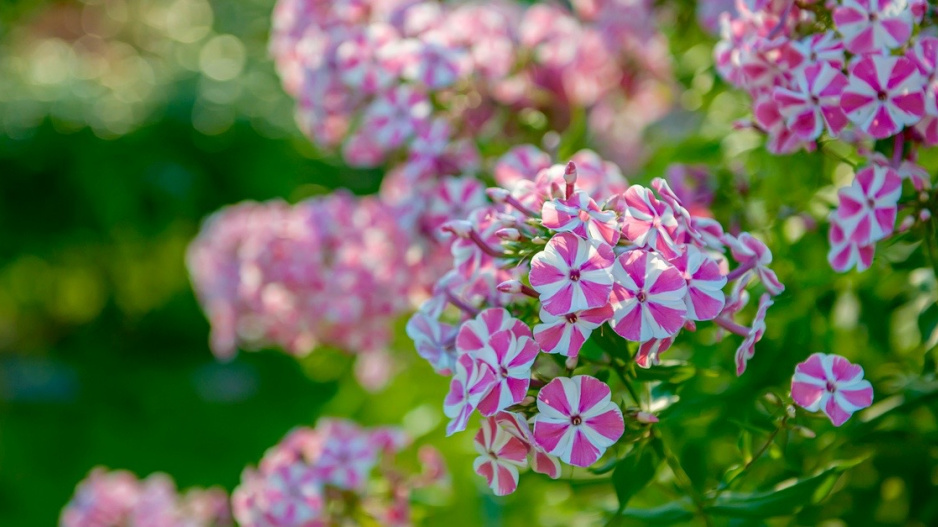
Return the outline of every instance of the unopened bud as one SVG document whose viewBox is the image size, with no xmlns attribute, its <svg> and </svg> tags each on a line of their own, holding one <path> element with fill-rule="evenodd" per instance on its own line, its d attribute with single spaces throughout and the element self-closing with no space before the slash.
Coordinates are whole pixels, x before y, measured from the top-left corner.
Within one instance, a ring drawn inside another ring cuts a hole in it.
<svg viewBox="0 0 938 527">
<path fill-rule="evenodd" d="M 519 404 L 523 406 L 529 406 L 535 403 L 536 402 L 536 398 L 532 396 L 525 396 Z"/>
<path fill-rule="evenodd" d="M 567 370 L 571 370 L 571 371 L 575 369 L 578 363 L 578 358 L 579 357 L 576 356 L 572 357 L 568 357 L 565 362 L 565 366 Z"/>
<path fill-rule="evenodd" d="M 770 404 L 777 406 L 781 405 L 781 400 L 773 393 L 769 392 L 764 395 L 764 399 Z"/>
<path fill-rule="evenodd" d="M 507 241 L 518 241 L 521 239 L 521 235 L 517 228 L 503 228 L 496 231 L 495 235 L 501 239 Z"/>
<path fill-rule="evenodd" d="M 660 420 L 653 414 L 644 411 L 640 411 L 636 413 L 635 417 L 637 421 L 642 423 L 649 424 L 656 423 Z"/>
<path fill-rule="evenodd" d="M 514 294 L 523 292 L 521 291 L 523 286 L 521 282 L 517 280 L 507 280 L 497 285 L 497 290 L 504 293 L 510 293 Z"/>
<path fill-rule="evenodd" d="M 565 168 L 564 175 L 564 180 L 568 185 L 572 185 L 576 183 L 578 175 L 577 169 L 575 164 L 573 161 L 569 161 Z"/>
<path fill-rule="evenodd" d="M 450 220 L 441 226 L 441 230 L 445 232 L 449 232 L 458 237 L 463 238 L 468 238 L 473 228 L 472 223 L 465 220 Z"/>
<path fill-rule="evenodd" d="M 494 202 L 500 204 L 505 203 L 510 195 L 509 191 L 503 188 L 495 187 L 487 188 L 486 192 L 487 196 Z"/>
<path fill-rule="evenodd" d="M 547 241 L 543 238 L 539 236 L 532 238 L 532 243 L 539 245 L 546 245 Z"/>
<path fill-rule="evenodd" d="M 796 416 L 796 410 L 794 406 L 793 405 L 789 405 L 786 407 L 786 411 L 789 418 L 795 418 Z"/>
<path fill-rule="evenodd" d="M 915 221 L 915 217 L 910 215 L 905 217 L 900 223 L 896 229 L 897 232 L 904 232 L 911 228 Z"/>
<path fill-rule="evenodd" d="M 506 213 L 499 213 L 495 216 L 497 222 L 505 227 L 513 227 L 517 226 L 521 224 L 520 219 L 516 216 Z"/>
<path fill-rule="evenodd" d="M 932 215 L 931 211 L 927 209 L 922 209 L 919 214 L 919 218 L 921 222 L 926 222 L 931 219 Z"/>
<path fill-rule="evenodd" d="M 683 327 L 687 330 L 693 332 L 697 330 L 695 321 L 689 319 L 684 322 L 684 323 Z"/>
<path fill-rule="evenodd" d="M 812 439 L 816 438 L 816 433 L 812 430 L 800 425 L 796 425 L 792 428 L 802 436 L 806 438 Z"/>
</svg>

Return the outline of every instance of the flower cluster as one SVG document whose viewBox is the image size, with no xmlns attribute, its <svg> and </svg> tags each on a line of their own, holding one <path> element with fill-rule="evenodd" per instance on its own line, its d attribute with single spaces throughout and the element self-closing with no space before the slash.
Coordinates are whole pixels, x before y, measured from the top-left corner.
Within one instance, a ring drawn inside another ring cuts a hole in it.
<svg viewBox="0 0 938 527">
<path fill-rule="evenodd" d="M 238 524 L 244 527 L 309 527 L 343 524 L 347 519 L 367 517 L 383 525 L 396 526 L 410 525 L 410 498 L 412 490 L 443 482 L 447 477 L 440 453 L 429 447 L 422 448 L 418 454 L 424 470 L 421 474 L 409 475 L 394 467 L 394 456 L 409 445 L 410 440 L 402 430 L 393 427 L 363 428 L 350 421 L 335 419 L 321 419 L 315 429 L 302 427 L 293 430 L 277 445 L 267 451 L 257 468 L 247 468 L 242 475 L 242 482 L 232 493 L 232 509 Z"/>
<path fill-rule="evenodd" d="M 299 356 L 322 344 L 360 353 L 363 360 L 383 361 L 391 335 L 391 322 L 411 307 L 411 298 L 420 291 L 418 266 L 422 260 L 420 247 L 413 246 L 411 235 L 399 225 L 395 211 L 373 198 L 356 199 L 345 193 L 335 193 L 323 198 L 312 198 L 292 206 L 279 200 L 265 203 L 248 202 L 225 208 L 207 219 L 199 235 L 189 247 L 187 261 L 194 288 L 211 324 L 211 348 L 218 357 L 230 357 L 238 347 L 280 346 Z M 362 379 L 366 385 L 381 385 L 381 379 Z M 364 368 L 368 371 L 387 372 L 388 368 Z"/>
<path fill-rule="evenodd" d="M 192 489 L 183 494 L 178 493 L 171 478 L 163 474 L 153 474 L 143 480 L 126 471 L 110 471 L 98 466 L 77 486 L 75 494 L 61 512 L 60 527 L 145 527 L 149 526 L 174 527 L 224 527 L 232 525 L 227 493 L 218 488 L 204 489 Z"/>
<path fill-rule="evenodd" d="M 419 352 L 439 373 L 453 376 L 444 405 L 449 435 L 465 429 L 473 411 L 487 418 L 475 439 L 480 455 L 475 467 L 499 495 L 515 489 L 519 469 L 530 463 L 534 470 L 559 475 L 556 459 L 579 467 L 593 464 L 624 432 L 623 412 L 612 399 L 609 386 L 591 375 L 572 375 L 586 340 L 605 325 L 624 340 L 637 343 L 636 361 L 640 367 L 654 366 L 681 331 L 696 331 L 699 321 L 713 321 L 722 330 L 744 337 L 736 353 L 736 372 L 741 376 L 765 330 L 766 311 L 784 287 L 770 268 L 773 256 L 765 244 L 748 233 L 728 235 L 714 219 L 690 211 L 663 178 L 654 179 L 651 188 L 627 184 L 608 163 L 597 163 L 605 169 L 581 179 L 577 162 L 529 171 L 523 167 L 539 157 L 529 150 L 496 170 L 496 180 L 513 184 L 487 190 L 491 202 L 471 212 L 467 220 L 451 220 L 441 228 L 458 238 L 452 247 L 453 267 L 436 285 L 433 295 L 409 321 L 407 329 Z M 750 299 L 747 288 L 758 281 L 764 290 L 753 320 L 747 326 L 735 320 Z M 548 354 L 559 356 L 568 374 L 559 376 Z M 727 253 L 737 262 L 732 271 Z"/>
<path fill-rule="evenodd" d="M 715 50 L 718 71 L 727 81 L 749 92 L 753 100 L 754 126 L 768 136 L 767 149 L 776 154 L 815 149 L 823 134 L 868 150 L 871 143 L 892 144 L 891 160 L 872 155 L 868 165 L 858 170 L 856 182 L 839 192 L 840 204 L 831 217 L 829 261 L 835 270 L 864 269 L 870 266 L 876 243 L 896 231 L 896 216 L 903 178 L 910 181 L 919 192 L 930 186 L 928 174 L 915 163 L 919 146 L 938 146 L 938 84 L 935 79 L 938 56 L 938 39 L 918 31 L 926 21 L 927 3 L 915 0 L 891 0 L 876 2 L 857 0 L 804 4 L 788 0 L 770 0 L 753 4 L 739 3 L 734 14 L 722 14 L 721 40 Z M 925 217 L 913 217 L 910 221 L 928 221 L 930 216 L 925 208 Z"/>
<path fill-rule="evenodd" d="M 564 129 L 577 113 L 591 108 L 587 120 L 596 132 L 613 141 L 639 146 L 637 131 L 667 110 L 659 92 L 668 90 L 667 42 L 658 31 L 649 2 L 594 1 L 573 3 L 573 11 L 556 4 L 528 6 L 512 1 L 447 3 L 434 0 L 408 0 L 339 2 L 280 0 L 274 10 L 271 50 L 286 91 L 297 100 L 299 126 L 322 148 L 340 148 L 347 163 L 372 167 L 396 157 L 405 158 L 410 171 L 453 173 L 477 167 L 476 144 L 492 139 L 524 138 L 525 130 L 504 127 L 510 115 L 530 115 L 530 126 L 539 130 Z"/>
</svg>

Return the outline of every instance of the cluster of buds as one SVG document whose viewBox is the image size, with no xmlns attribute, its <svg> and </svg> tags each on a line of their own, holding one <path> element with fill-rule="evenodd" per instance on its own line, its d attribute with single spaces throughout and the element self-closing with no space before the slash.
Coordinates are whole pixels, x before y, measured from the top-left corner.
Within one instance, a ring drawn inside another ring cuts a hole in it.
<svg viewBox="0 0 938 527">
<path fill-rule="evenodd" d="M 179 494 L 172 479 L 165 474 L 157 473 L 141 480 L 127 471 L 110 471 L 100 467 L 92 470 L 88 477 L 77 485 L 75 494 L 62 511 L 59 526 L 64 527 L 145 527 L 150 526 L 173 527 L 230 527 L 232 523 L 227 494 L 220 488 L 202 489 L 191 489 L 183 494 Z"/>
<path fill-rule="evenodd" d="M 356 198 L 341 192 L 291 205 L 278 200 L 264 203 L 246 202 L 223 209 L 207 219 L 200 233 L 188 249 L 187 262 L 194 288 L 211 324 L 211 348 L 219 358 L 230 358 L 239 346 L 249 348 L 276 345 L 295 355 L 304 355 L 320 344 L 360 353 L 359 372 L 386 375 L 390 367 L 368 367 L 371 362 L 386 363 L 393 319 L 411 310 L 412 298 L 419 293 L 422 259 L 420 248 L 413 246 L 411 235 L 399 225 L 395 211 L 374 198 Z M 381 386 L 383 378 L 361 378 L 365 386 Z"/>
<path fill-rule="evenodd" d="M 475 439 L 480 455 L 475 468 L 500 495 L 514 490 L 520 466 L 558 477 L 559 462 L 588 467 L 624 434 L 624 418 L 606 383 L 590 374 L 609 366 L 614 357 L 581 357 L 579 353 L 593 332 L 615 338 L 624 354 L 629 340 L 638 344 L 634 359 L 640 367 L 653 367 L 682 331 L 696 331 L 699 321 L 713 321 L 722 331 L 743 337 L 736 353 L 736 373 L 741 376 L 765 330 L 766 311 L 784 288 L 770 267 L 772 256 L 765 244 L 748 233 L 728 235 L 715 220 L 699 213 L 691 213 L 665 180 L 656 178 L 650 187 L 627 185 L 615 169 L 592 175 L 581 189 L 578 165 L 572 162 L 531 172 L 514 171 L 519 176 L 510 189 L 498 187 L 487 190 L 492 202 L 470 213 L 467 220 L 450 221 L 442 227 L 457 238 L 452 247 L 454 266 L 436 285 L 433 295 L 409 321 L 407 329 L 419 352 L 440 373 L 453 376 L 444 405 L 449 435 L 464 430 L 476 409 L 486 419 Z M 763 291 L 754 316 L 747 326 L 735 320 L 749 300 L 748 289 L 759 282 Z M 737 264 L 732 270 L 727 252 Z"/>
<path fill-rule="evenodd" d="M 715 50 L 717 69 L 728 82 L 749 92 L 753 100 L 754 126 L 768 136 L 767 149 L 776 154 L 815 149 L 824 135 L 855 145 L 867 154 L 875 142 L 892 151 L 891 159 L 871 154 L 851 186 L 840 191 L 840 204 L 831 217 L 829 262 L 836 271 L 869 268 L 877 241 L 931 218 L 928 207 L 930 183 L 928 173 L 916 163 L 918 147 L 938 145 L 938 82 L 938 39 L 920 30 L 932 24 L 927 3 L 921 0 L 857 1 L 803 3 L 792 0 L 765 0 L 751 5 L 739 1 L 734 14 L 722 14 L 722 38 Z M 903 179 L 909 181 L 918 195 L 916 210 L 897 228 L 896 221 Z"/>
<path fill-rule="evenodd" d="M 477 158 L 476 144 L 525 137 L 523 127 L 505 124 L 512 116 L 530 114 L 533 129 L 564 129 L 577 112 L 588 112 L 586 119 L 594 131 L 618 143 L 629 142 L 636 150 L 640 145 L 638 131 L 666 111 L 668 68 L 666 40 L 657 28 L 649 1 L 597 0 L 572 2 L 572 10 L 557 4 L 527 6 L 517 1 L 448 3 L 435 0 L 332 1 L 280 0 L 274 11 L 270 48 L 286 91 L 298 101 L 298 124 L 316 144 L 327 149 L 340 148 L 347 163 L 370 166 L 405 157 L 412 170 L 456 172 L 474 168 Z"/>
<path fill-rule="evenodd" d="M 411 524 L 410 498 L 413 490 L 443 483 L 447 476 L 440 454 L 430 447 L 422 447 L 418 453 L 423 471 L 418 474 L 405 473 L 395 466 L 394 456 L 410 445 L 410 438 L 401 430 L 393 427 L 363 428 L 352 422 L 338 419 L 322 419 L 314 429 L 305 427 L 294 429 L 278 444 L 266 452 L 258 467 L 245 469 L 240 486 L 232 493 L 232 508 L 236 521 L 243 527 L 308 527 L 338 525 L 354 520 L 361 524 L 365 519 L 382 525 L 403 526 Z"/>
</svg>

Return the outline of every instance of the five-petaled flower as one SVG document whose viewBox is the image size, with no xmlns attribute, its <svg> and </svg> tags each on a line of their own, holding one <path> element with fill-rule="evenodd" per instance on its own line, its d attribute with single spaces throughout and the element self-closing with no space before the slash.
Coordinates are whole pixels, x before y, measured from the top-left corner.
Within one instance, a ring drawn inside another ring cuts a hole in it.
<svg viewBox="0 0 938 527">
<path fill-rule="evenodd" d="M 849 120 L 864 132 L 877 139 L 882 139 L 896 134 L 905 127 L 916 124 L 925 115 L 925 102 L 924 87 L 921 76 L 915 64 L 905 57 L 878 55 L 868 55 L 856 61 L 850 71 L 849 83 L 841 94 L 841 107 Z"/>
<path fill-rule="evenodd" d="M 543 309 L 549 313 L 558 316 L 573 312 L 600 307 L 608 303 L 612 285 L 611 268 L 615 257 L 610 246 L 605 244 L 594 245 L 588 241 L 571 233 L 560 233 L 551 238 L 544 250 L 535 255 L 532 259 L 529 278 L 533 289 L 539 293 Z"/>
<path fill-rule="evenodd" d="M 541 323 L 534 326 L 534 338 L 545 352 L 558 354 L 569 357 L 577 357 L 580 349 L 593 330 L 613 317 L 612 306 L 608 304 L 597 308 L 574 312 L 559 316 L 553 315 L 542 309 L 540 313 Z"/>
<path fill-rule="evenodd" d="M 850 362 L 842 356 L 832 354 L 814 353 L 805 361 L 796 365 L 795 372 L 792 378 L 791 394 L 796 404 L 810 411 L 823 411 L 835 426 L 841 426 L 855 412 L 872 404 L 873 390 L 869 381 L 863 379 L 863 368 Z"/>
<path fill-rule="evenodd" d="M 612 274 L 615 280 L 611 297 L 613 312 L 612 323 L 616 332 L 628 340 L 642 342 L 652 339 L 669 337 L 678 332 L 684 323 L 686 312 L 685 297 L 688 293 L 687 284 L 680 271 L 656 253 L 638 249 L 621 254 L 613 266 Z"/>
<path fill-rule="evenodd" d="M 473 468 L 476 473 L 485 478 L 489 486 L 496 495 L 501 496 L 509 494 L 516 490 L 519 476 L 518 468 L 527 467 L 528 446 L 519 438 L 509 433 L 498 425 L 496 417 L 492 416 L 483 420 L 481 427 L 474 438 L 474 446 L 479 456 L 473 461 Z"/>
<path fill-rule="evenodd" d="M 517 337 L 512 331 L 506 329 L 495 333 L 490 337 L 485 347 L 474 353 L 474 359 L 481 363 L 481 367 L 490 368 L 493 372 L 495 382 L 479 402 L 477 407 L 482 415 L 489 416 L 514 404 L 520 403 L 526 394 L 530 381 L 532 365 L 540 349 L 536 342 L 528 336 Z"/>
<path fill-rule="evenodd" d="M 578 191 L 568 199 L 556 199 L 545 202 L 542 208 L 542 225 L 550 229 L 559 232 L 571 232 L 582 238 L 598 243 L 604 242 L 610 245 L 614 245 L 618 242 L 620 235 L 615 211 L 602 210 L 590 196 L 582 191 Z"/>
<path fill-rule="evenodd" d="M 537 405 L 539 411 L 534 421 L 534 439 L 537 445 L 549 453 L 572 465 L 583 467 L 589 466 L 600 458 L 607 448 L 616 442 L 624 432 L 623 414 L 617 405 L 611 401 L 611 389 L 600 380 L 586 375 L 570 377 L 557 377 L 544 386 L 538 394 Z"/>
</svg>

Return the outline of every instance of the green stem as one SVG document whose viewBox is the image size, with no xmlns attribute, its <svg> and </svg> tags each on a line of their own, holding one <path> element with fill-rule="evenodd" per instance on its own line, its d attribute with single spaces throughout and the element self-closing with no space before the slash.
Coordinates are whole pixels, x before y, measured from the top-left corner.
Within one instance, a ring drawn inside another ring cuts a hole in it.
<svg viewBox="0 0 938 527">
<path fill-rule="evenodd" d="M 727 489 L 749 469 L 768 449 L 782 429 L 786 427 L 788 416 L 787 413 L 782 419 L 763 445 L 751 458 L 742 469 L 727 481 L 721 485 L 715 492 L 714 498 Z"/>
<path fill-rule="evenodd" d="M 617 363 L 615 358 L 610 357 L 610 366 L 615 372 L 624 385 L 635 403 L 637 407 L 641 408 L 641 400 L 628 378 L 625 369 Z"/>
</svg>

